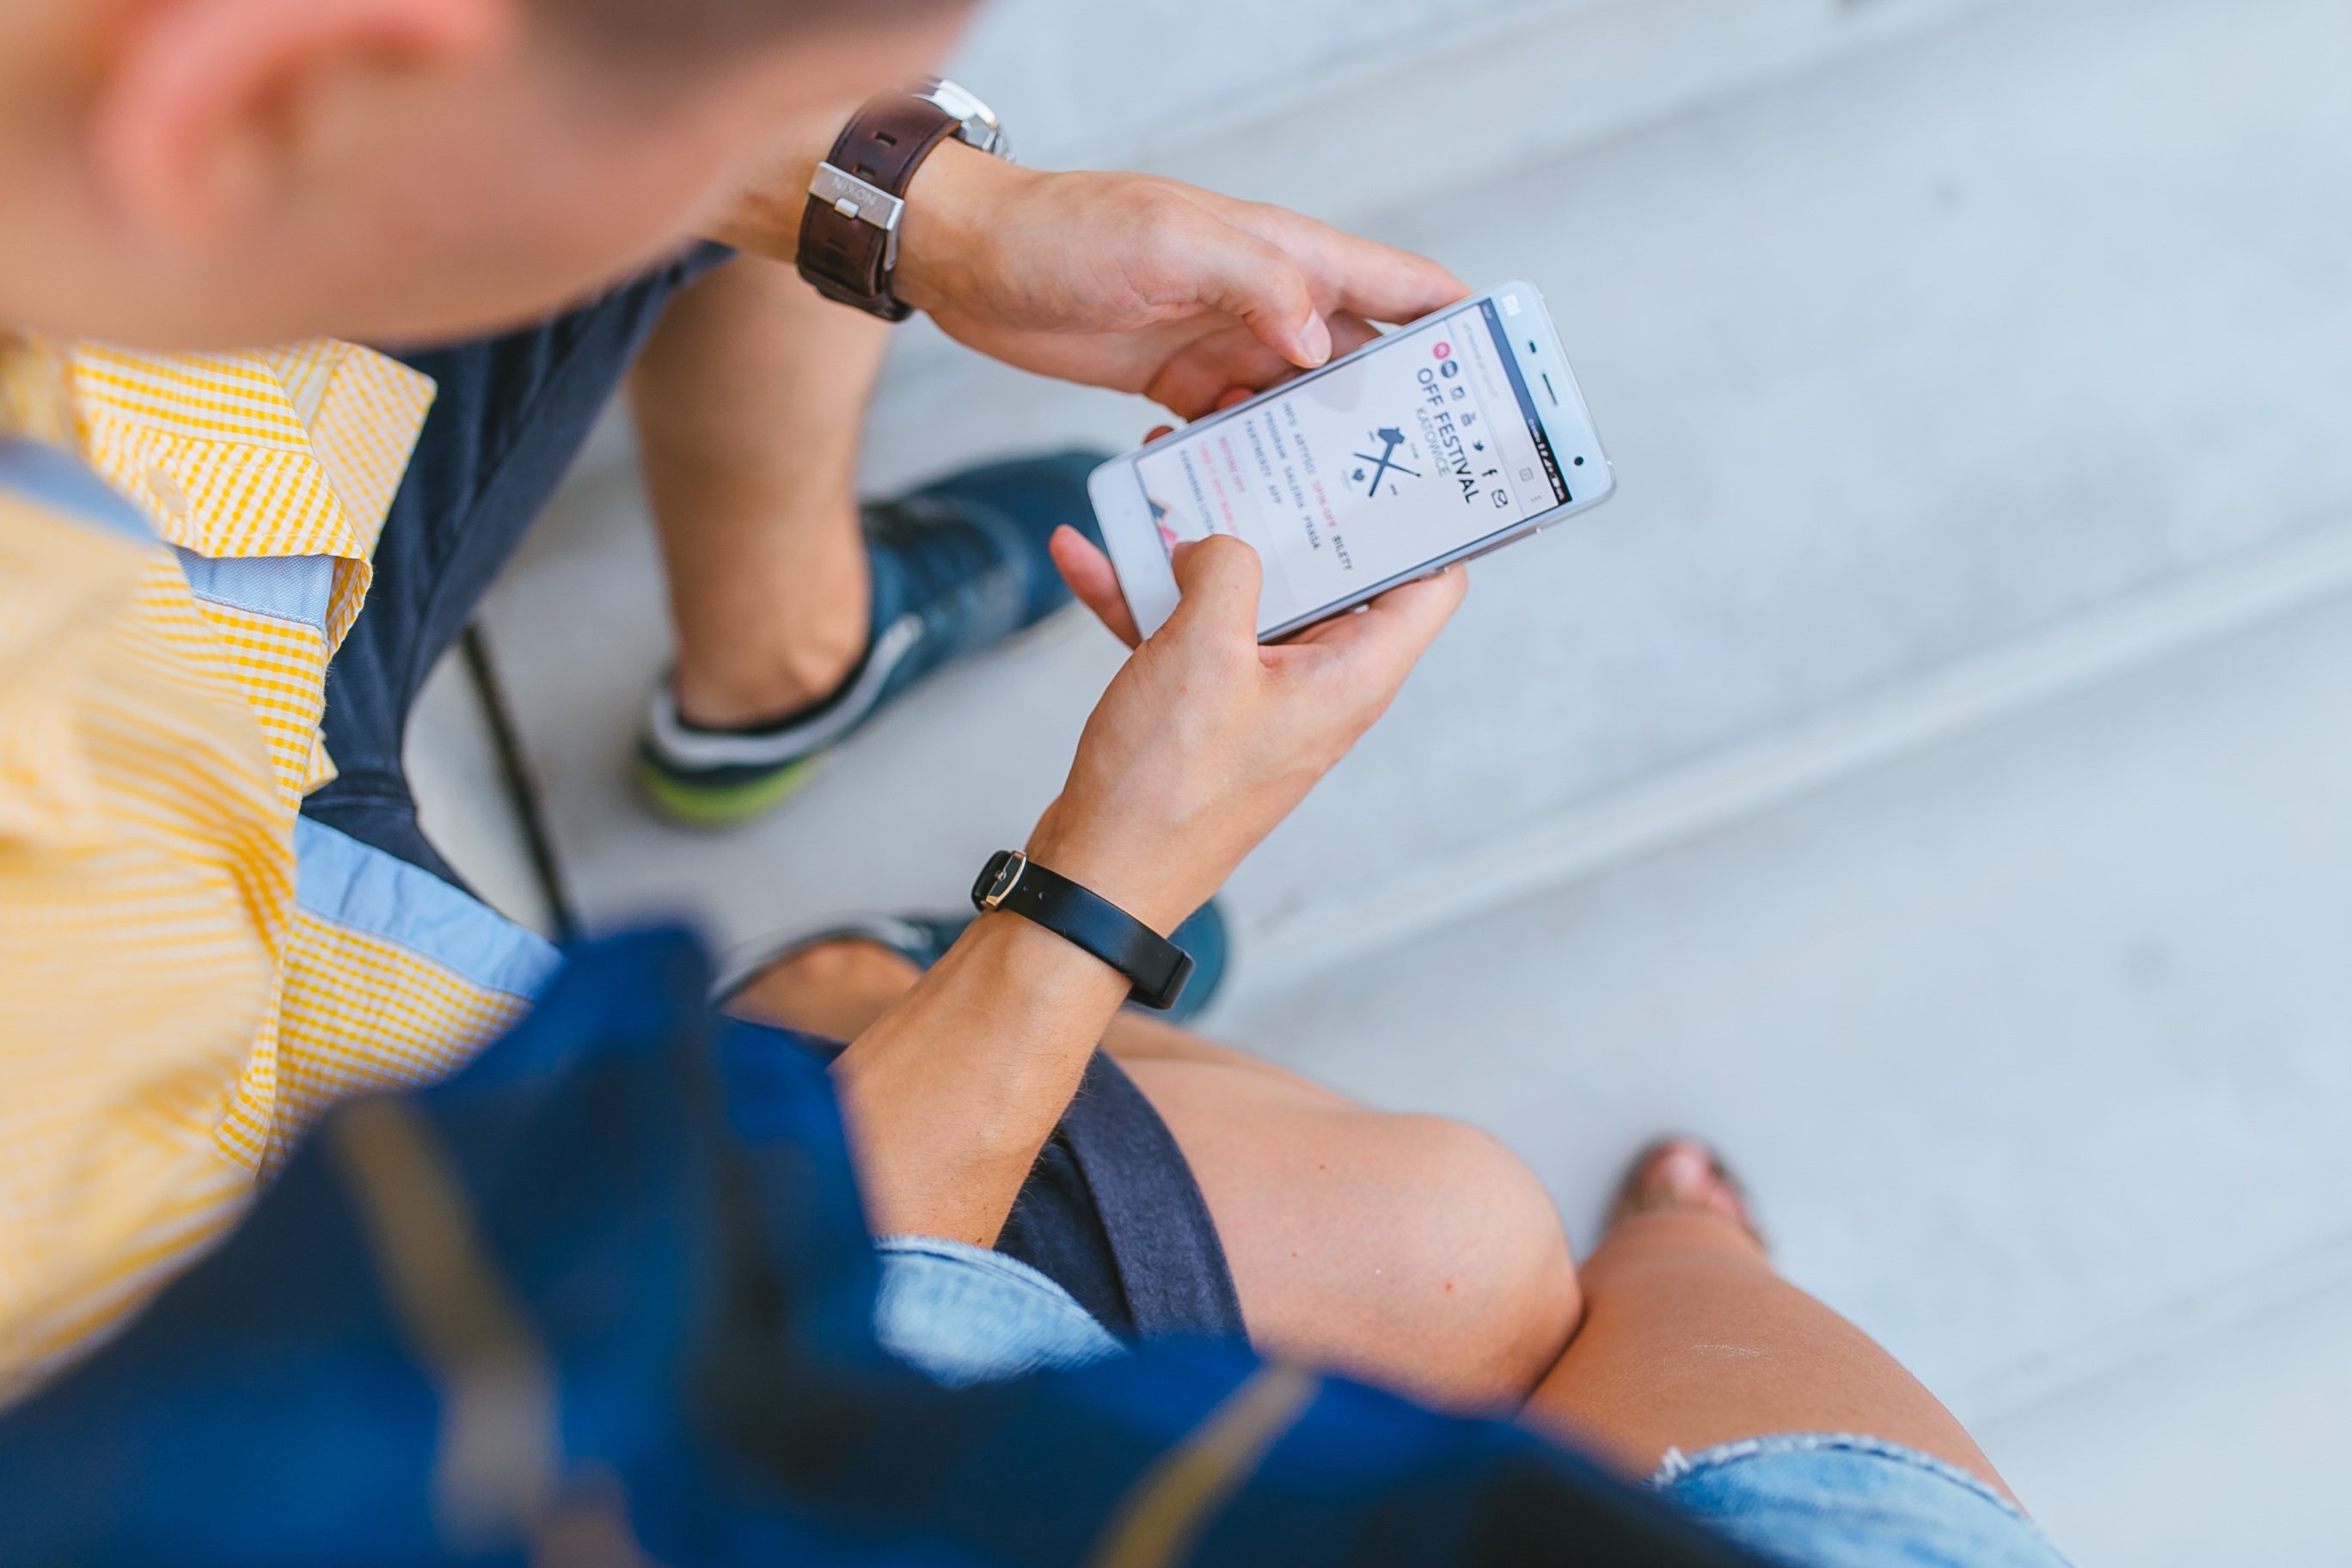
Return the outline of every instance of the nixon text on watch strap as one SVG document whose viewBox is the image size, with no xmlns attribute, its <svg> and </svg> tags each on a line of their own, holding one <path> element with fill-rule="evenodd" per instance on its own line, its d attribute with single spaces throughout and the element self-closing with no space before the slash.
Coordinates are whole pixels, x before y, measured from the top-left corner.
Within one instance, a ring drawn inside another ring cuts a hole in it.
<svg viewBox="0 0 2352 1568">
<path fill-rule="evenodd" d="M 992 857 L 972 889 L 972 902 L 982 912 L 1000 910 L 1015 913 L 1052 931 L 1119 972 L 1130 981 L 1130 1000 L 1152 1009 L 1167 1009 L 1179 998 L 1194 968 L 1192 958 L 1156 931 L 1106 900 L 1015 851 L 1005 850 Z"/>
</svg>

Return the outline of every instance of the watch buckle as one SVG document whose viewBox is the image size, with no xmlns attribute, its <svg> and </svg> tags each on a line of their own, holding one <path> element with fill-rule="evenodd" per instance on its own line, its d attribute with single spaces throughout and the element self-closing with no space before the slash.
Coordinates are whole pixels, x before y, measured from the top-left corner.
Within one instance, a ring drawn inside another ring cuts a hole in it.
<svg viewBox="0 0 2352 1568">
<path fill-rule="evenodd" d="M 895 269 L 899 229 L 905 207 L 905 201 L 827 162 L 820 162 L 809 186 L 809 194 L 844 216 L 883 230 L 886 236 L 885 277 Z"/>
</svg>

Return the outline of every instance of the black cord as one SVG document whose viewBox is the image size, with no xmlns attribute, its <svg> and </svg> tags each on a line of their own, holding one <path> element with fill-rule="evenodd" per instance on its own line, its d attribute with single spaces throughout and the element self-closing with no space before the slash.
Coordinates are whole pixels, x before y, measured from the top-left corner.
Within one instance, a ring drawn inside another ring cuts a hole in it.
<svg viewBox="0 0 2352 1568">
<path fill-rule="evenodd" d="M 520 738 L 478 623 L 469 623 L 461 634 L 459 647 L 486 717 L 502 779 L 522 827 L 527 853 L 553 921 L 555 940 L 565 943 L 578 937 L 581 930 Z"/>
</svg>

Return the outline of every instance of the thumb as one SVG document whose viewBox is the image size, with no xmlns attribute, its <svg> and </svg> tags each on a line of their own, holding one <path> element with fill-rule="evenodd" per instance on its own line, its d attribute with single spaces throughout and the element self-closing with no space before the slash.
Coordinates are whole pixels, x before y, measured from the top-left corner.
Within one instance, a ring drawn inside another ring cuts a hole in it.
<svg viewBox="0 0 2352 1568">
<path fill-rule="evenodd" d="M 1244 321 L 1259 339 L 1295 365 L 1312 370 L 1328 361 L 1333 349 L 1330 328 L 1315 305 L 1305 273 L 1293 258 L 1278 247 L 1230 226 L 1219 224 L 1213 240 L 1199 247 L 1196 294 L 1201 302 Z"/>
<path fill-rule="evenodd" d="M 1153 641 L 1205 639 L 1212 644 L 1241 640 L 1256 648 L 1256 616 L 1262 583 L 1262 566 L 1256 552 L 1248 543 L 1229 535 L 1215 535 L 1177 546 L 1171 561 L 1180 591 L 1179 605 Z"/>
</svg>

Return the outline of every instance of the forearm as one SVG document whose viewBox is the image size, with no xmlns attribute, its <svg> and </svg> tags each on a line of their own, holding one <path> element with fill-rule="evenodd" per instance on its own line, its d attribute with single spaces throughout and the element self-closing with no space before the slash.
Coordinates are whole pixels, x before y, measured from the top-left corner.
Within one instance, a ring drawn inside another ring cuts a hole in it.
<svg viewBox="0 0 2352 1568">
<path fill-rule="evenodd" d="M 1040 1150 L 1066 1109 L 1102 1032 L 1129 988 L 1124 977 L 1059 937 L 1009 912 L 981 916 L 944 958 L 896 1005 L 853 1042 L 834 1069 L 869 1212 L 877 1234 L 927 1234 L 986 1246 L 993 1244 Z"/>
</svg>

